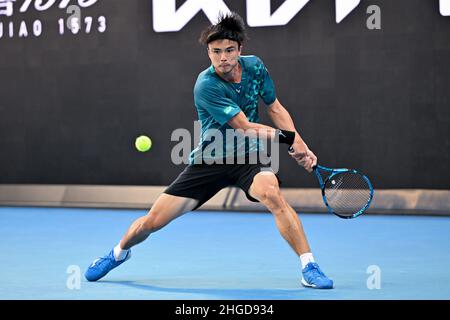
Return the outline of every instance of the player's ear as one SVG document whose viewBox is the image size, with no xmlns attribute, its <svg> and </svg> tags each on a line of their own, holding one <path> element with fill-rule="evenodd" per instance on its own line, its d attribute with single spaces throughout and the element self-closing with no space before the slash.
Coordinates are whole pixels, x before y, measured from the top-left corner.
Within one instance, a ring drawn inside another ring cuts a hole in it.
<svg viewBox="0 0 450 320">
<path fill-rule="evenodd" d="M 211 50 L 209 49 L 209 45 L 207 45 L 206 49 L 208 57 L 211 58 Z"/>
</svg>

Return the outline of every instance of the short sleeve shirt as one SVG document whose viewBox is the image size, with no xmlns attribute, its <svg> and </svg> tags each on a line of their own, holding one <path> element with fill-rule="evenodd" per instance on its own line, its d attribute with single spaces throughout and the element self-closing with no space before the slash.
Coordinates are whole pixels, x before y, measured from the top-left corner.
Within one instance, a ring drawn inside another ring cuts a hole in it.
<svg viewBox="0 0 450 320">
<path fill-rule="evenodd" d="M 190 153 L 189 160 L 190 164 L 201 163 L 205 160 L 236 157 L 263 149 L 261 142 L 256 138 L 245 138 L 226 123 L 241 111 L 245 114 L 249 121 L 259 123 L 258 102 L 260 98 L 267 105 L 271 105 L 276 99 L 274 84 L 267 69 L 260 58 L 253 56 L 240 56 L 239 61 L 242 67 L 242 77 L 240 83 L 232 83 L 224 80 L 217 74 L 212 66 L 200 73 L 197 79 L 194 89 L 194 101 L 201 127 L 200 140 L 198 146 Z"/>
</svg>

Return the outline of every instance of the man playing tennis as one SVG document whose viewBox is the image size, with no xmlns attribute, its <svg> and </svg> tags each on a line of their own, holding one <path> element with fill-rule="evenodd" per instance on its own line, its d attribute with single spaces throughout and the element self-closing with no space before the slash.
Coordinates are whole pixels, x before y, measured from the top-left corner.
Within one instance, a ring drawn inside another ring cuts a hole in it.
<svg viewBox="0 0 450 320">
<path fill-rule="evenodd" d="M 202 127 L 201 141 L 196 149 L 192 151 L 189 158 L 190 163 L 171 185 L 158 197 L 148 214 L 134 221 L 118 244 L 106 256 L 97 259 L 90 265 L 85 274 L 87 280 L 96 281 L 131 257 L 131 247 L 143 242 L 150 234 L 164 227 L 171 221 L 187 212 L 195 210 L 207 201 L 223 188 L 232 185 L 240 187 L 250 201 L 258 201 L 265 205 L 273 215 L 280 233 L 300 258 L 302 269 L 302 285 L 308 287 L 328 289 L 333 287 L 333 282 L 323 273 L 314 259 L 301 223 L 296 213 L 286 201 L 280 191 L 278 178 L 268 165 L 263 165 L 261 161 L 229 164 L 226 160 L 240 158 L 248 160 L 252 154 L 260 149 L 260 139 L 275 139 L 292 147 L 291 156 L 310 173 L 317 162 L 316 156 L 308 148 L 297 131 L 290 115 L 277 99 L 273 82 L 261 59 L 255 56 L 241 56 L 242 44 L 247 38 L 244 23 L 236 13 L 219 16 L 219 22 L 210 26 L 203 31 L 200 40 L 207 48 L 208 55 L 212 65 L 199 74 L 194 90 L 194 101 Z M 225 148 L 215 148 L 213 152 L 205 153 L 214 141 L 209 137 L 211 130 L 224 133 L 228 130 L 238 130 L 250 139 L 243 148 L 229 143 Z M 257 110 L 260 97 L 268 107 L 268 114 L 278 129 L 260 124 Z"/>
</svg>

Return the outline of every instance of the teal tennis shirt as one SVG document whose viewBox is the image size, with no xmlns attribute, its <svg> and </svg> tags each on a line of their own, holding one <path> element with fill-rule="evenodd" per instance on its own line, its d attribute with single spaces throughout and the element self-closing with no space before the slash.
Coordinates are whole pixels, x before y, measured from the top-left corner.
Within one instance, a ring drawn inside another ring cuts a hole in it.
<svg viewBox="0 0 450 320">
<path fill-rule="evenodd" d="M 239 61 L 242 67 L 242 78 L 240 83 L 233 83 L 225 81 L 217 74 L 212 66 L 200 73 L 197 79 L 194 89 L 194 101 L 201 127 L 200 140 L 198 145 L 189 155 L 189 164 L 211 163 L 221 159 L 240 157 L 253 152 L 257 152 L 263 148 L 262 142 L 255 138 L 246 138 L 226 123 L 242 110 L 250 122 L 259 123 L 258 107 L 259 97 L 263 100 L 266 105 L 272 104 L 276 99 L 274 84 L 267 69 L 260 58 L 253 56 L 240 56 Z"/>
</svg>

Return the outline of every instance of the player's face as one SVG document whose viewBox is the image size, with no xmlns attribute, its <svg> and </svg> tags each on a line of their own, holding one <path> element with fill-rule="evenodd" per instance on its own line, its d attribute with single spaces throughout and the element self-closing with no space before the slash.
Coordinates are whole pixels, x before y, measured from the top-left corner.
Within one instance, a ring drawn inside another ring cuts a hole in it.
<svg viewBox="0 0 450 320">
<path fill-rule="evenodd" d="M 227 74 L 234 70 L 234 69 L 238 64 L 238 59 L 241 53 L 241 51 L 238 42 L 227 39 L 211 41 L 208 46 L 208 55 L 212 63 L 216 70 L 223 74 Z"/>
</svg>

